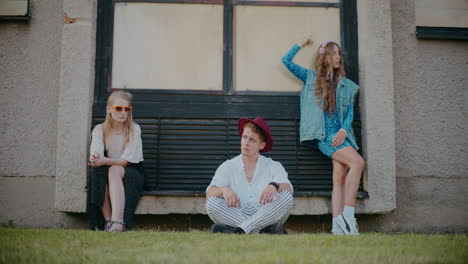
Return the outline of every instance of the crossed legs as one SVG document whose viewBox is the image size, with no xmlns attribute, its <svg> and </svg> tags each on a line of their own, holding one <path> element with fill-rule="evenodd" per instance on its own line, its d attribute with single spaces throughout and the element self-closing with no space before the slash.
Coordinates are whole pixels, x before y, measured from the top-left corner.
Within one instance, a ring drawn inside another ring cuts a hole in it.
<svg viewBox="0 0 468 264">
<path fill-rule="evenodd" d="M 124 188 L 123 181 L 125 174 L 125 169 L 121 166 L 110 166 L 108 173 L 108 184 L 106 187 L 106 192 L 105 197 L 104 204 L 101 210 L 106 221 L 113 221 L 123 223 L 123 217 L 125 205 L 125 192 Z M 120 226 L 116 226 L 110 230 L 116 229 L 123 229 L 123 224 Z"/>
<path fill-rule="evenodd" d="M 235 227 L 240 227 L 246 233 L 255 233 L 264 228 L 270 225 L 277 224 L 283 224 L 289 215 L 290 211 L 294 204 L 293 197 L 291 193 L 287 191 L 280 192 L 276 199 L 270 203 L 256 207 L 227 207 L 225 200 L 214 196 L 208 197 L 206 204 L 206 209 L 210 218 L 212 219 L 214 223 L 222 225 L 227 225 Z"/>
</svg>

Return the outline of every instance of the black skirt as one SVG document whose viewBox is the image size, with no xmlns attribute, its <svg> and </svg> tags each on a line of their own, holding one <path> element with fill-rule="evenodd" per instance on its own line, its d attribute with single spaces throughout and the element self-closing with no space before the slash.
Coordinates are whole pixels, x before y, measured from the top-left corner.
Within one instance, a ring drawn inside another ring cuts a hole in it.
<svg viewBox="0 0 468 264">
<path fill-rule="evenodd" d="M 108 170 L 110 166 L 104 165 L 97 167 L 91 167 L 90 172 L 88 176 L 86 189 L 87 193 L 87 200 L 86 211 L 88 222 L 88 229 L 93 230 L 104 230 L 105 222 L 101 209 L 104 203 L 106 187 L 108 183 Z M 125 176 L 123 181 L 125 193 L 125 201 L 124 216 L 125 228 L 128 230 L 132 229 L 133 225 L 134 213 L 137 207 L 139 200 L 143 194 L 144 180 L 144 169 L 142 163 L 130 163 L 126 166 L 124 166 L 125 172 Z"/>
</svg>

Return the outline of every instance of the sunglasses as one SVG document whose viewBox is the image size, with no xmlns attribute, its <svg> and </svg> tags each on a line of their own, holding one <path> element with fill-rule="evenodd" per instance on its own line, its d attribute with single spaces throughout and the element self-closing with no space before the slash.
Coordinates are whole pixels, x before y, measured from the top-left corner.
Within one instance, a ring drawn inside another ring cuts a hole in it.
<svg viewBox="0 0 468 264">
<path fill-rule="evenodd" d="M 132 107 L 130 106 L 112 106 L 111 108 L 118 112 L 123 112 L 121 111 L 130 112 L 132 111 Z"/>
</svg>

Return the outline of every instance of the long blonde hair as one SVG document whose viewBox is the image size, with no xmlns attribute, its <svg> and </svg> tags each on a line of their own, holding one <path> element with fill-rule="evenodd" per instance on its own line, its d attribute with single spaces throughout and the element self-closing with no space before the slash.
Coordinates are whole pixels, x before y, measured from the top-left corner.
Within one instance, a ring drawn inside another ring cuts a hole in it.
<svg viewBox="0 0 468 264">
<path fill-rule="evenodd" d="M 124 139 L 122 147 L 122 151 L 130 141 L 130 139 L 133 134 L 133 122 L 132 113 L 131 110 L 128 114 L 123 126 L 123 135 Z M 110 136 L 112 132 L 112 129 L 114 122 L 109 111 L 106 110 L 106 116 L 105 120 L 103 124 L 103 134 L 105 147 L 107 151 L 110 143 Z M 123 99 L 131 105 L 132 94 L 119 90 L 113 92 L 109 97 L 107 103 L 107 107 L 113 106 L 116 99 L 119 98 Z"/>
<path fill-rule="evenodd" d="M 324 47 L 320 45 L 318 50 L 317 50 L 315 62 L 316 75 L 315 88 L 315 95 L 317 100 L 317 104 L 327 112 L 332 113 L 336 106 L 336 87 L 340 77 L 345 77 L 344 63 L 342 57 L 340 60 L 340 66 L 336 69 L 333 68 L 333 63 L 332 59 L 333 49 L 334 45 L 336 45 L 339 51 L 341 57 L 341 48 L 336 42 L 330 41 Z M 330 76 L 333 72 L 334 83 L 330 80 Z M 322 99 L 324 96 L 324 90 L 325 92 L 324 104 L 322 106 Z M 334 87 L 331 87 L 333 83 Z"/>
</svg>

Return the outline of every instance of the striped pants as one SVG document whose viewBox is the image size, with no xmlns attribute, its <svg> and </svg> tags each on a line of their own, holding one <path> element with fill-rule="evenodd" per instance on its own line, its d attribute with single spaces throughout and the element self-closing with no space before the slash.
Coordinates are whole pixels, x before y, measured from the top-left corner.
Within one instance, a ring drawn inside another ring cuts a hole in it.
<svg viewBox="0 0 468 264">
<path fill-rule="evenodd" d="M 242 228 L 246 233 L 257 233 L 262 229 L 273 224 L 280 225 L 285 223 L 294 204 L 293 195 L 287 191 L 281 191 L 272 202 L 264 205 L 250 205 L 238 207 L 228 207 L 224 199 L 213 196 L 208 198 L 205 205 L 208 215 L 215 224 L 226 225 Z"/>
</svg>

